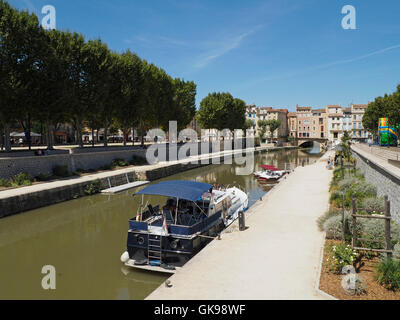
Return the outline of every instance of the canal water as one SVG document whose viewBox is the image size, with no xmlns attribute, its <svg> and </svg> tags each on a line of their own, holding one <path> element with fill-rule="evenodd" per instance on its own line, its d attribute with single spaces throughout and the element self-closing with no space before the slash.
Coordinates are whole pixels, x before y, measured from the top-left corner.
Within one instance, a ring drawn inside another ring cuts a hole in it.
<svg viewBox="0 0 400 320">
<path fill-rule="evenodd" d="M 74 200 L 28 212 L 0 220 L 0 299 L 143 299 L 169 277 L 163 274 L 146 272 L 125 267 L 120 261 L 120 256 L 125 249 L 128 227 L 128 220 L 136 215 L 140 199 L 131 195 L 140 189 L 133 189 L 117 195 L 97 195 Z M 236 176 L 238 166 L 221 164 L 208 166 L 171 176 L 162 180 L 192 180 L 227 185 L 237 184 L 245 188 L 250 194 L 250 206 L 270 190 L 270 186 L 261 185 L 251 176 Z M 307 150 L 292 150 L 259 154 L 255 156 L 255 169 L 258 170 L 261 164 L 271 164 L 283 169 L 286 163 L 292 163 L 296 166 L 314 163 L 321 155 L 309 154 Z M 47 291 L 42 288 L 42 268 L 47 265 L 54 266 L 56 271 L 56 289 Z"/>
</svg>

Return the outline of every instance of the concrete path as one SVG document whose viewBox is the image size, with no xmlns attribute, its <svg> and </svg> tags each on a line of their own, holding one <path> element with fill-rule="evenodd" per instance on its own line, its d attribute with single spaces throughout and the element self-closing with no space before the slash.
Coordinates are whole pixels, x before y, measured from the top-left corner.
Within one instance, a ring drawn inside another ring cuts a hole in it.
<svg viewBox="0 0 400 320">
<path fill-rule="evenodd" d="M 315 292 L 324 238 L 324 234 L 318 230 L 316 220 L 328 209 L 329 188 L 332 172 L 326 169 L 326 158 L 332 154 L 328 152 L 320 161 L 310 166 L 298 168 L 247 212 L 246 223 L 248 229 L 244 232 L 240 232 L 234 227 L 222 236 L 222 241 L 214 240 L 179 271 L 170 278 L 172 287 L 168 288 L 163 284 L 146 299 L 192 299 L 196 300 L 207 299 L 236 300 L 261 299 L 292 299 L 324 299 Z"/>
</svg>

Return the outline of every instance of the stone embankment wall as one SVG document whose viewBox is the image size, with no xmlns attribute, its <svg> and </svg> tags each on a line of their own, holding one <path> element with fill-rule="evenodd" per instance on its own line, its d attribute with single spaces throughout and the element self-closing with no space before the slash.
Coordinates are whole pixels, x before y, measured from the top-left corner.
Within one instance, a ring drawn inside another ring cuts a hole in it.
<svg viewBox="0 0 400 320">
<path fill-rule="evenodd" d="M 82 182 L 72 183 L 58 187 L 20 195 L 3 199 L 0 199 L 0 218 L 47 206 L 58 203 L 78 198 L 86 195 L 85 190 L 96 178 L 95 178 Z M 131 183 L 132 182 L 138 180 L 143 180 L 152 181 L 181 172 L 199 167 L 205 165 L 197 164 L 177 164 L 173 165 L 146 171 L 135 171 L 135 169 L 128 173 L 118 174 L 112 172 L 106 177 L 97 179 L 101 181 L 101 189 L 105 189 L 111 186 L 119 186 L 127 183 L 127 177 Z"/>
<path fill-rule="evenodd" d="M 369 159 L 366 158 L 358 153 L 354 150 L 352 150 L 353 155 L 357 162 L 357 168 L 360 168 L 365 177 L 366 181 L 376 186 L 378 192 L 378 196 L 382 197 L 387 195 L 391 203 L 391 213 L 395 221 L 400 222 L 400 179 L 389 172 Z"/>
<path fill-rule="evenodd" d="M 52 174 L 54 166 L 67 166 L 69 171 L 73 172 L 79 169 L 89 170 L 90 169 L 97 169 L 103 166 L 111 164 L 112 161 L 116 159 L 123 159 L 129 162 L 135 156 L 145 158 L 145 150 L 139 149 L 133 149 L 129 150 L 120 150 L 96 152 L 87 152 L 67 154 L 59 154 L 44 156 L 18 157 L 16 158 L 0 158 L 0 178 L 9 179 L 19 173 L 24 172 L 30 174 L 33 178 L 41 174 Z"/>
</svg>

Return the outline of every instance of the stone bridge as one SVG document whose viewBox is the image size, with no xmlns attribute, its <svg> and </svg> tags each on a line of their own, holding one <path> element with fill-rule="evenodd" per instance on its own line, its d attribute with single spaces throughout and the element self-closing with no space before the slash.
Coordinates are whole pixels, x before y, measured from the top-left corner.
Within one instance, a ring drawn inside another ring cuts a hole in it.
<svg viewBox="0 0 400 320">
<path fill-rule="evenodd" d="M 314 147 L 318 144 L 324 144 L 328 142 L 328 139 L 324 138 L 297 138 L 296 140 L 297 146 L 306 148 L 309 147 Z"/>
</svg>

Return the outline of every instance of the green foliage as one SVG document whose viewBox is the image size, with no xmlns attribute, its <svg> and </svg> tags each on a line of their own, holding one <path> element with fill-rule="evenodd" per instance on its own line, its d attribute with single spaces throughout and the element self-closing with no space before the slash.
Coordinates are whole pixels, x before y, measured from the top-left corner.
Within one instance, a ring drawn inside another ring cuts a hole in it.
<svg viewBox="0 0 400 320">
<path fill-rule="evenodd" d="M 267 131 L 267 121 L 265 120 L 260 120 L 257 122 L 259 129 L 258 134 L 258 138 L 259 138 L 261 142 L 265 141 L 265 135 Z"/>
<path fill-rule="evenodd" d="M 273 119 L 271 120 L 267 120 L 267 123 L 266 121 L 270 134 L 270 140 L 272 141 L 274 134 L 275 131 L 282 125 L 282 121 L 278 119 L 278 120 Z"/>
<path fill-rule="evenodd" d="M 12 186 L 14 187 L 19 186 L 28 186 L 32 184 L 32 179 L 30 175 L 26 173 L 20 173 L 16 175 L 10 180 L 11 187 Z"/>
<path fill-rule="evenodd" d="M 385 206 L 384 199 L 382 198 L 369 197 L 362 200 L 362 208 L 368 213 L 379 213 L 384 212 L 385 208 Z"/>
<path fill-rule="evenodd" d="M 129 163 L 123 159 L 115 159 L 111 164 L 111 166 L 112 168 L 123 167 L 129 166 Z"/>
<path fill-rule="evenodd" d="M 358 255 L 356 251 L 352 249 L 350 245 L 341 244 L 339 245 L 333 245 L 329 248 L 330 250 L 331 255 L 330 267 L 331 271 L 335 273 L 340 274 L 345 266 L 352 265 L 354 264 Z"/>
<path fill-rule="evenodd" d="M 393 259 L 400 261 L 400 242 L 398 243 L 396 243 L 393 249 Z"/>
<path fill-rule="evenodd" d="M 42 173 L 40 174 L 35 178 L 39 181 L 48 181 L 52 179 L 52 175 L 46 173 Z"/>
<path fill-rule="evenodd" d="M 135 156 L 135 154 L 132 158 L 132 160 L 130 162 L 131 165 L 139 166 L 143 165 L 147 165 L 148 164 L 146 159 L 142 158 L 143 157 Z"/>
<path fill-rule="evenodd" d="M 10 181 L 6 179 L 1 178 L 0 181 L 0 187 L 10 187 Z"/>
<path fill-rule="evenodd" d="M 369 103 L 368 107 L 363 117 L 363 126 L 368 130 L 376 135 L 377 135 L 378 131 L 378 124 L 379 118 L 386 117 L 389 119 L 389 124 L 395 128 L 400 124 L 400 85 L 398 85 L 396 91 L 389 95 L 386 94 L 382 97 L 377 97 L 373 102 Z"/>
<path fill-rule="evenodd" d="M 92 182 L 86 187 L 84 191 L 86 195 L 92 195 L 97 194 L 101 192 L 101 180 L 98 179 Z"/>
<path fill-rule="evenodd" d="M 58 177 L 69 177 L 70 175 L 70 173 L 67 166 L 65 165 L 58 165 L 60 166 L 55 166 L 53 169 L 53 174 Z"/>
<path fill-rule="evenodd" d="M 201 101 L 199 110 L 197 113 L 197 119 L 201 127 L 205 129 L 219 129 L 217 130 L 229 129 L 232 131 L 235 129 L 243 129 L 245 126 L 245 115 L 246 107 L 245 102 L 239 99 L 235 99 L 230 93 L 217 93 L 215 92 L 210 94 Z"/>
<path fill-rule="evenodd" d="M 390 290 L 396 291 L 400 291 L 400 260 L 390 259 L 385 259 L 378 264 L 376 268 L 376 277 L 379 284 Z"/>
<path fill-rule="evenodd" d="M 327 218 L 323 224 L 322 223 L 323 229 L 326 233 L 327 240 L 328 239 L 333 239 L 340 240 L 342 236 L 342 218 L 341 214 L 334 215 L 333 213 L 329 218 Z M 346 226 L 349 219 L 349 214 L 345 212 L 345 226 Z"/>
<path fill-rule="evenodd" d="M 339 190 L 346 193 L 347 192 L 354 186 L 358 183 L 359 183 L 359 180 L 357 178 L 351 177 L 350 178 L 346 178 L 342 180 L 338 183 Z"/>
<path fill-rule="evenodd" d="M 341 214 L 341 210 L 339 209 L 331 209 L 327 211 L 326 210 L 325 214 L 318 218 L 317 223 L 320 230 L 320 231 L 324 231 L 324 223 L 329 219 L 334 216 L 340 215 Z"/>
<path fill-rule="evenodd" d="M 377 191 L 376 187 L 366 182 L 362 181 L 354 185 L 349 191 L 350 191 L 350 195 L 354 195 L 358 199 L 360 199 L 368 197 L 376 197 L 377 193 Z"/>
</svg>

